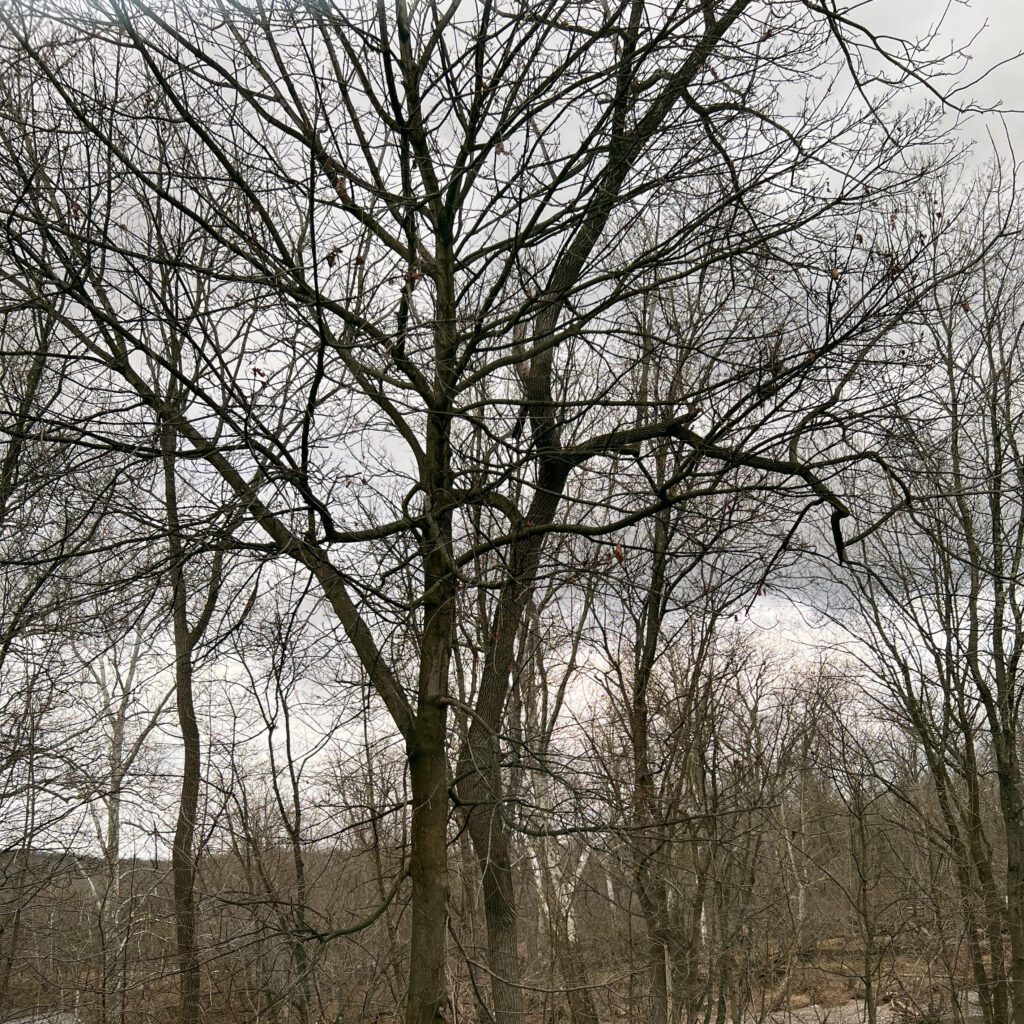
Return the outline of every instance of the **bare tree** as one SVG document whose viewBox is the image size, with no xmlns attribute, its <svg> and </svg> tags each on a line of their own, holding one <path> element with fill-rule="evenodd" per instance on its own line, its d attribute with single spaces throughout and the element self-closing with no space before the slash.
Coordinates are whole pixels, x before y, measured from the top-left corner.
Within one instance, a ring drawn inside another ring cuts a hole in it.
<svg viewBox="0 0 1024 1024">
<path fill-rule="evenodd" d="M 1018 245 L 1015 234 L 993 251 L 980 269 L 942 292 L 920 337 L 909 341 L 920 397 L 904 405 L 904 425 L 891 449 L 901 476 L 902 509 L 866 538 L 861 569 L 847 580 L 855 600 L 857 632 L 867 632 L 856 654 L 895 703 L 901 723 L 919 741 L 936 791 L 966 906 L 976 891 L 980 906 L 969 930 L 975 977 L 986 1019 L 1021 1021 L 1024 1010 L 1024 834 L 1020 831 L 1019 704 L 1018 662 L 1024 646 L 1018 604 L 1021 534 L 1018 492 L 1021 401 L 1016 370 L 1020 311 L 1019 276 L 1013 268 Z M 998 825 L 1007 863 L 1003 874 L 994 851 L 993 822 L 986 811 L 984 776 L 992 769 L 998 782 Z M 1000 214 L 990 195 L 963 213 L 963 221 L 988 227 Z M 1004 956 L 1004 931 L 1009 937 L 1009 957 Z"/>
</svg>

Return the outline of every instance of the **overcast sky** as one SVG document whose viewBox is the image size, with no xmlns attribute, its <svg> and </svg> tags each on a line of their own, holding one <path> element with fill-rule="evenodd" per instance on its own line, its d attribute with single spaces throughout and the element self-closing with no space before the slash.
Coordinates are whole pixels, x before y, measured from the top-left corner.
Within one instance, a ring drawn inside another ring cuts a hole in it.
<svg viewBox="0 0 1024 1024">
<path fill-rule="evenodd" d="M 978 33 L 970 49 L 973 59 L 967 70 L 967 77 L 978 77 L 986 70 L 1024 50 L 1024 4 L 1019 0 L 883 0 L 876 0 L 861 17 L 876 30 L 910 38 L 918 36 L 941 20 L 942 24 L 935 46 L 936 53 L 942 45 L 948 50 L 952 44 L 964 44 Z M 998 68 L 972 91 L 973 97 L 982 103 L 993 104 L 1001 101 L 1018 160 L 1024 160 L 1024 57 Z M 972 133 L 978 137 L 985 135 L 979 124 Z M 994 133 L 1000 130 L 996 122 L 991 126 Z"/>
</svg>

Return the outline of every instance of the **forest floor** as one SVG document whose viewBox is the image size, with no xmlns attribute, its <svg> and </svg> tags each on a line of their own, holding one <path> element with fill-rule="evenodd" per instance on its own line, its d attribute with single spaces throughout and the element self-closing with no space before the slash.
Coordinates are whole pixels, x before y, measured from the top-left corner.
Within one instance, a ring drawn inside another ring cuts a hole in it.
<svg viewBox="0 0 1024 1024">
<path fill-rule="evenodd" d="M 865 1000 L 853 998 L 838 1005 L 815 1004 L 772 1012 L 766 1018 L 774 1024 L 838 1024 L 865 1024 L 867 1017 L 867 1010 Z M 888 1002 L 879 1005 L 877 1009 L 877 1024 L 892 1024 L 893 1020 L 906 1020 L 905 1015 L 897 1013 L 892 1003 Z M 977 1004 L 977 996 L 973 993 L 967 993 L 966 1018 L 967 1024 L 974 1024 L 981 1019 L 980 1009 Z"/>
<path fill-rule="evenodd" d="M 851 999 L 842 1005 L 810 1005 L 798 1008 L 792 1008 L 771 1013 L 769 1019 L 779 1024 L 788 1020 L 799 1024 L 860 1024 L 868 1019 L 865 1001 L 860 999 Z M 893 1009 L 889 1004 L 878 1006 L 877 1019 L 879 1024 L 888 1024 L 894 1017 Z"/>
<path fill-rule="evenodd" d="M 79 1024 L 79 1018 L 72 1013 L 61 1011 L 48 1012 L 44 1011 L 27 1016 L 23 1016 L 5 1021 L 5 1024 Z"/>
</svg>

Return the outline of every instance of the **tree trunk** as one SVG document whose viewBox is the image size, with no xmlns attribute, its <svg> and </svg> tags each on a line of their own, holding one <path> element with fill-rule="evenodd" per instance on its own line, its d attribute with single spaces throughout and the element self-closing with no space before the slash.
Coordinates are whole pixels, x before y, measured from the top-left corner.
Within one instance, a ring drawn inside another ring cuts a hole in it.
<svg viewBox="0 0 1024 1024">
<path fill-rule="evenodd" d="M 521 972 L 518 953 L 518 917 L 511 864 L 510 841 L 503 818 L 503 790 L 500 757 L 499 733 L 510 689 L 516 639 L 534 588 L 543 539 L 538 532 L 518 537 L 510 549 L 508 574 L 498 593 L 488 653 L 485 661 L 475 715 L 458 760 L 459 799 L 467 808 L 468 826 L 481 873 L 495 1024 L 518 1024 L 522 1021 Z M 536 526 L 552 523 L 571 466 L 556 458 L 543 465 L 526 521 Z M 557 444 L 557 432 L 547 426 L 534 432 Z"/>
<path fill-rule="evenodd" d="M 598 1024 L 599 1020 L 591 991 L 585 963 L 582 958 L 579 944 L 567 934 L 563 934 L 559 940 L 559 958 L 561 962 L 561 969 L 567 991 L 571 1024 Z"/>
<path fill-rule="evenodd" d="M 182 645 L 177 613 L 175 619 L 175 641 L 177 660 L 175 677 L 177 714 L 184 746 L 184 759 L 177 820 L 172 849 L 172 865 L 175 930 L 179 976 L 179 1024 L 198 1024 L 200 1017 L 200 972 L 196 942 L 195 878 L 194 841 L 199 795 L 201 766 L 200 753 L 200 736 L 193 703 L 193 681 L 191 649 L 187 642 Z"/>
<path fill-rule="evenodd" d="M 194 637 L 188 623 L 188 598 L 184 564 L 185 558 L 179 527 L 175 466 L 177 436 L 172 426 L 163 427 L 164 481 L 169 545 L 175 668 L 175 696 L 178 721 L 183 743 L 183 765 L 176 825 L 171 852 L 176 949 L 179 975 L 178 1024 L 200 1024 L 200 973 L 196 942 L 195 878 L 194 841 L 201 776 L 200 735 L 194 707 L 193 680 Z"/>
<path fill-rule="evenodd" d="M 1012 1019 L 1015 1024 L 1024 1024 L 1024 821 L 1021 809 L 1022 789 L 1016 751 L 1016 729 L 1009 729 L 1006 736 L 997 736 L 995 744 L 1000 804 L 1006 843 L 1006 920 L 1010 943 L 1010 975 L 1012 995 Z M 992 949 L 992 958 L 1002 954 L 1002 949 Z"/>
<path fill-rule="evenodd" d="M 443 1012 L 446 996 L 445 965 L 448 888 L 447 857 L 448 766 L 445 748 L 445 705 L 438 700 L 422 705 L 417 716 L 414 741 L 407 750 L 412 794 L 410 873 L 412 885 L 412 904 L 409 981 L 405 1024 L 435 1024 L 444 1020 Z"/>
<path fill-rule="evenodd" d="M 500 779 L 492 774 L 487 805 L 472 809 L 469 815 L 469 831 L 481 873 L 493 1004 L 492 1013 L 495 1024 L 518 1024 L 522 1014 L 518 944 L 518 913 L 516 905 L 509 838 L 501 820 Z"/>
<path fill-rule="evenodd" d="M 655 519 L 650 582 L 645 596 L 642 619 L 635 638 L 632 701 L 629 723 L 633 762 L 633 822 L 635 827 L 638 859 L 635 872 L 637 893 L 647 928 L 651 986 L 650 1024 L 668 1024 L 670 976 L 665 954 L 667 909 L 667 889 L 662 874 L 661 854 L 662 838 L 657 824 L 658 808 L 650 755 L 649 689 L 653 675 L 667 599 L 666 573 L 669 527 L 667 514 L 661 513 Z M 658 458 L 658 478 L 665 476 L 664 459 Z"/>
<path fill-rule="evenodd" d="M 655 876 L 648 861 L 644 857 L 636 870 L 637 894 L 647 929 L 648 964 L 651 973 L 650 1024 L 668 1024 L 669 1011 L 668 1002 L 669 983 L 667 959 L 665 953 L 666 944 L 663 924 L 666 902 L 665 886 Z"/>
</svg>

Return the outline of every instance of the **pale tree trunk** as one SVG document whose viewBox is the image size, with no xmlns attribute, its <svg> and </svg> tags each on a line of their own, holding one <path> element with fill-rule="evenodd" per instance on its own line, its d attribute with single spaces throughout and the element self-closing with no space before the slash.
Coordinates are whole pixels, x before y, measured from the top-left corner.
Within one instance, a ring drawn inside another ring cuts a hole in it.
<svg viewBox="0 0 1024 1024">
<path fill-rule="evenodd" d="M 121 809 L 126 780 L 148 737 L 158 724 L 167 700 L 166 695 L 149 714 L 138 734 L 129 743 L 127 728 L 133 702 L 137 697 L 143 644 L 142 632 L 137 632 L 125 665 L 116 656 L 109 665 L 82 658 L 82 667 L 99 692 L 106 735 L 106 774 L 103 779 L 105 814 L 94 814 L 96 835 L 102 849 L 106 877 L 102 891 L 89 872 L 84 873 L 96 901 L 102 940 L 102 959 L 101 1000 L 105 1024 L 125 1024 L 128 975 L 128 945 L 132 919 L 131 907 L 132 893 L 123 893 L 122 838 Z"/>
<path fill-rule="evenodd" d="M 864 984 L 867 1024 L 876 1024 L 878 1007 L 878 992 L 875 984 L 876 964 L 876 929 L 874 912 L 870 898 L 871 890 L 878 879 L 871 875 L 873 861 L 870 837 L 863 795 L 859 790 L 855 795 L 851 806 L 850 840 L 854 866 L 857 874 L 856 881 L 855 903 L 863 942 L 862 979 Z"/>
<path fill-rule="evenodd" d="M 598 1015 L 592 992 L 588 970 L 576 933 L 571 890 L 562 895 L 563 911 L 556 916 L 556 930 L 558 954 L 566 990 L 572 1024 L 598 1024 Z"/>
<path fill-rule="evenodd" d="M 294 879 L 294 897 L 290 902 L 289 912 L 280 914 L 282 931 L 290 936 L 291 956 L 294 979 L 290 987 L 293 993 L 292 1001 L 299 1024 L 309 1024 L 313 965 L 306 944 L 308 930 L 307 913 L 308 892 L 305 854 L 303 848 L 303 807 L 301 789 L 301 771 L 297 766 L 293 745 L 292 719 L 289 696 L 278 675 L 274 676 L 284 733 L 283 772 L 280 767 L 273 740 L 276 719 L 266 716 L 271 778 L 277 806 L 288 841 Z M 286 773 L 288 782 L 286 793 L 278 780 Z M 268 878 L 268 895 L 274 890 Z"/>
<path fill-rule="evenodd" d="M 564 870 L 560 862 L 567 854 L 552 837 L 542 837 L 532 848 L 532 855 L 542 899 L 541 903 L 554 944 L 554 954 L 566 993 L 571 1024 L 597 1024 L 599 1018 L 593 997 L 585 959 L 582 954 L 576 930 L 575 910 L 573 905 L 576 885 L 570 873 Z M 537 803 L 540 808 L 550 808 L 550 795 L 545 776 L 541 775 L 535 786 Z M 579 876 L 586 866 L 588 855 L 585 850 L 576 865 L 575 876 Z"/>
<path fill-rule="evenodd" d="M 519 710 L 523 714 L 524 744 L 538 765 L 530 774 L 534 805 L 544 828 L 553 831 L 557 825 L 550 774 L 545 767 L 555 726 L 559 718 L 567 689 L 577 670 L 579 650 L 586 622 L 592 610 L 595 594 L 592 587 L 586 590 L 578 621 L 572 633 L 568 658 L 557 686 L 552 687 L 545 663 L 549 650 L 542 639 L 544 635 L 540 611 L 535 601 L 529 600 L 521 632 L 515 670 Z M 573 872 L 562 867 L 571 854 L 553 834 L 544 834 L 531 841 L 529 847 L 542 913 L 547 922 L 554 953 L 552 964 L 561 976 L 572 1024 L 596 1024 L 598 1017 L 585 961 L 578 941 L 574 903 L 577 880 L 588 862 L 590 852 L 583 850 Z M 614 891 L 610 875 L 605 874 L 610 903 L 614 903 Z"/>
<path fill-rule="evenodd" d="M 104 985 L 105 1017 L 107 1024 L 124 1024 L 125 1006 L 125 961 L 127 953 L 127 939 L 122 918 L 122 886 L 120 816 L 121 788 L 124 780 L 115 773 L 111 780 L 111 791 L 107 807 L 107 833 L 108 843 L 105 853 L 108 871 L 108 887 L 103 900 L 105 946 L 110 943 L 104 953 L 105 967 Z M 111 766 L 120 765 L 123 750 L 123 722 L 117 721 L 111 748 Z"/>
<path fill-rule="evenodd" d="M 363 728 L 364 732 L 365 774 L 367 807 L 371 809 L 372 846 L 371 850 L 374 864 L 374 877 L 378 899 L 383 906 L 389 902 L 388 885 L 385 880 L 385 867 L 382 854 L 384 840 L 380 833 L 379 810 L 381 806 L 377 783 L 377 771 L 367 723 L 364 718 Z M 404 982 L 396 953 L 399 945 L 398 928 L 389 908 L 385 909 L 382 920 L 387 936 L 387 956 L 382 969 L 396 1006 L 401 1005 Z"/>
<path fill-rule="evenodd" d="M 977 780 L 972 742 L 968 741 L 966 762 L 967 808 L 959 810 L 951 792 L 944 755 L 926 746 L 925 750 L 954 863 L 954 875 L 959 891 L 973 976 L 985 1024 L 1006 1024 L 1009 1020 L 1009 985 L 1001 952 L 1003 921 L 1006 908 L 996 888 L 991 849 L 977 803 Z M 978 921 L 973 906 L 976 885 L 971 875 L 972 865 L 979 881 L 986 919 L 983 927 Z M 986 958 L 978 936 L 983 929 L 988 937 L 992 955 Z"/>
<path fill-rule="evenodd" d="M 113 773 L 104 780 L 112 791 L 106 800 L 106 816 L 94 815 L 98 837 L 103 851 L 104 879 L 97 878 L 88 864 L 79 864 L 79 870 L 92 896 L 96 911 L 96 925 L 99 933 L 100 969 L 99 997 L 101 1018 L 105 1024 L 124 1024 L 124 973 L 121 962 L 126 950 L 121 931 L 120 891 L 121 887 L 119 804 L 120 796 L 118 790 L 122 782 Z"/>
</svg>

